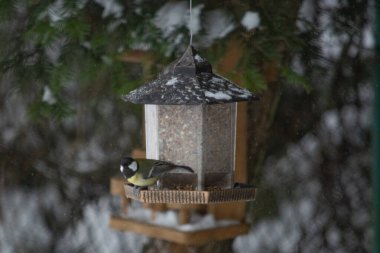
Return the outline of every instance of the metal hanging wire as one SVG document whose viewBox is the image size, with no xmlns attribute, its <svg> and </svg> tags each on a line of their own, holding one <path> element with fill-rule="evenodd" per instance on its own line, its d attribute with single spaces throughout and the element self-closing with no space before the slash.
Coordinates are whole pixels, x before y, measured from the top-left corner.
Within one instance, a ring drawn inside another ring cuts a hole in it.
<svg viewBox="0 0 380 253">
<path fill-rule="evenodd" d="M 189 0 L 189 15 L 190 15 L 189 19 L 189 23 L 190 37 L 190 47 L 192 44 L 192 39 L 193 35 L 192 28 L 192 0 Z"/>
</svg>

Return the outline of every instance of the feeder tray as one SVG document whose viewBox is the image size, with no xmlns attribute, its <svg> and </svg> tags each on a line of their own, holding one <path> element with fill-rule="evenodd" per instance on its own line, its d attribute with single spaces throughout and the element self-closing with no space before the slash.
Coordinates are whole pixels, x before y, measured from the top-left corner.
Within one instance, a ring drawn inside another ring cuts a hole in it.
<svg viewBox="0 0 380 253">
<path fill-rule="evenodd" d="M 125 193 L 127 198 L 134 199 L 144 203 L 165 203 L 188 204 L 204 204 L 219 203 L 239 201 L 253 201 L 255 198 L 256 188 L 249 186 L 245 186 L 244 188 L 222 189 L 204 190 L 202 191 L 192 190 L 141 190 L 137 191 L 133 186 L 126 184 L 124 186 Z"/>
</svg>

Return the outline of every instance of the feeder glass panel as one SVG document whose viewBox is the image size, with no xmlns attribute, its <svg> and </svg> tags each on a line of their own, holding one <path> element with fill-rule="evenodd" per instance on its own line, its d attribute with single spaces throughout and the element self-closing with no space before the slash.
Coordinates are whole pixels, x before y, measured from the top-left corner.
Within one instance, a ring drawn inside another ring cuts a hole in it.
<svg viewBox="0 0 380 253">
<path fill-rule="evenodd" d="M 197 180 L 186 180 L 199 189 L 203 189 L 204 186 L 227 188 L 232 187 L 235 159 L 235 139 L 236 103 L 229 103 L 227 104 L 201 105 L 145 105 L 146 129 L 146 142 L 147 158 L 164 160 L 191 167 L 197 174 Z M 194 176 L 192 175 L 183 175 L 184 178 Z"/>
</svg>

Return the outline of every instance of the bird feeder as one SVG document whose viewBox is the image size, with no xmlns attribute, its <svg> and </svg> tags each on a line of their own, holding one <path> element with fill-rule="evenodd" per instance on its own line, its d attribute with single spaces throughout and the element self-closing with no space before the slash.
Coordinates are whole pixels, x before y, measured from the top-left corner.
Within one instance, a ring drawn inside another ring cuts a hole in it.
<svg viewBox="0 0 380 253">
<path fill-rule="evenodd" d="M 163 187 L 169 189 L 200 191 L 204 192 L 212 189 L 215 195 L 217 190 L 230 190 L 231 194 L 235 196 L 234 188 L 235 148 L 237 102 L 255 100 L 256 96 L 247 90 L 240 87 L 228 80 L 214 73 L 210 64 L 207 60 L 201 57 L 193 47 L 189 46 L 183 56 L 178 60 L 170 65 L 154 80 L 124 96 L 123 99 L 133 103 L 145 105 L 146 155 L 147 159 L 154 159 L 163 160 L 191 167 L 195 172 L 194 174 L 182 173 L 171 173 L 164 176 L 162 181 Z M 212 195 L 207 195 L 208 200 L 213 199 Z M 184 198 L 190 198 L 187 194 Z"/>
</svg>

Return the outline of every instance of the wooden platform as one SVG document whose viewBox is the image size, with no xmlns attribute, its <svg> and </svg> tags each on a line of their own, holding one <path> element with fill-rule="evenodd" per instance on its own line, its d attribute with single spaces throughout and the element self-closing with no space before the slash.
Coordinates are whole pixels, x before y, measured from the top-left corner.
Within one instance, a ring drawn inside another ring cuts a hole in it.
<svg viewBox="0 0 380 253">
<path fill-rule="evenodd" d="M 124 187 L 125 193 L 127 198 L 134 199 L 144 203 L 165 203 L 188 204 L 204 204 L 219 203 L 239 201 L 253 201 L 255 198 L 256 188 L 252 187 L 241 188 L 227 189 L 222 189 L 206 191 L 186 190 L 143 190 L 137 191 L 132 185 L 125 184 Z"/>
<path fill-rule="evenodd" d="M 244 223 L 232 225 L 225 226 L 221 226 L 209 229 L 204 229 L 197 231 L 183 231 L 172 228 L 155 225 L 131 219 L 124 218 L 116 216 L 112 216 L 110 220 L 110 227 L 117 230 L 125 231 L 129 231 L 147 236 L 172 242 L 185 245 L 201 245 L 213 241 L 229 239 L 234 238 L 239 235 L 242 235 L 247 233 L 249 229 L 249 225 Z"/>
</svg>

